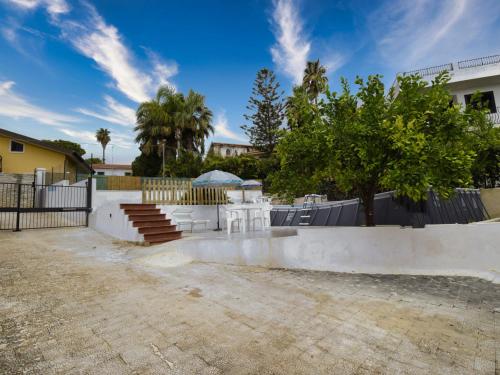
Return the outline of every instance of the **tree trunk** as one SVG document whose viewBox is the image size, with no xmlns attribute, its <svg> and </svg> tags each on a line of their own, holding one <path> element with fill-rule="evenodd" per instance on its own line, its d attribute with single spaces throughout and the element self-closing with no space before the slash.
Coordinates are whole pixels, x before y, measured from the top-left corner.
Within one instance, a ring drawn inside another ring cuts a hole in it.
<svg viewBox="0 0 500 375">
<path fill-rule="evenodd" d="M 103 158 L 102 161 L 103 159 L 103 164 L 105 164 L 105 146 L 103 146 Z"/>
<path fill-rule="evenodd" d="M 374 192 L 372 191 L 369 191 L 362 193 L 361 198 L 363 203 L 365 216 L 365 225 L 369 227 L 374 226 L 375 226 L 374 215 Z"/>
</svg>

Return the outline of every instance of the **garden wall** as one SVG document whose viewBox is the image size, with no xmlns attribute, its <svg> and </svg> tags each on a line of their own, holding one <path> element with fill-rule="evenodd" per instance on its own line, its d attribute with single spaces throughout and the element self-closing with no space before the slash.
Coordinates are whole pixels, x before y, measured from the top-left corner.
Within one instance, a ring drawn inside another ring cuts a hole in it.
<svg viewBox="0 0 500 375">
<path fill-rule="evenodd" d="M 500 218 L 500 188 L 493 188 L 489 189 L 481 189 L 480 192 L 481 199 L 487 210 L 491 218 Z"/>
<path fill-rule="evenodd" d="M 232 238 L 212 240 L 181 240 L 171 244 L 177 251 L 189 256 L 195 260 L 228 264 L 325 271 L 384 274 L 454 275 L 482 277 L 500 284 L 500 223 L 476 223 L 464 224 L 430 225 L 420 229 L 393 227 L 351 227 L 295 228 L 297 235 L 287 236 L 263 236 L 259 238 Z"/>
</svg>

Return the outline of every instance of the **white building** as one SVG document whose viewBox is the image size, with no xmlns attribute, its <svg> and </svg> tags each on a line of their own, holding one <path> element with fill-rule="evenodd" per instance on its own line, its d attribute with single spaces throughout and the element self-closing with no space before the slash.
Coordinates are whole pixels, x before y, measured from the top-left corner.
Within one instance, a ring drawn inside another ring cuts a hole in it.
<svg viewBox="0 0 500 375">
<path fill-rule="evenodd" d="M 478 58 L 439 65 L 402 73 L 401 75 L 419 74 L 425 80 L 429 82 L 438 74 L 444 71 L 449 71 L 451 78 L 447 86 L 453 96 L 453 101 L 464 105 L 469 104 L 472 96 L 477 90 L 483 94 L 481 99 L 490 109 L 490 117 L 495 124 L 500 124 L 500 55 L 491 56 Z M 398 89 L 397 80 L 394 85 L 397 95 Z"/>
<path fill-rule="evenodd" d="M 242 144 L 224 143 L 212 142 L 209 149 L 208 154 L 217 155 L 223 157 L 227 157 L 238 156 L 244 154 L 252 153 L 258 151 L 254 147 L 248 144 Z"/>
<path fill-rule="evenodd" d="M 132 176 L 132 169 L 131 165 L 123 164 L 93 164 L 92 167 L 97 175 L 112 176 Z"/>
</svg>

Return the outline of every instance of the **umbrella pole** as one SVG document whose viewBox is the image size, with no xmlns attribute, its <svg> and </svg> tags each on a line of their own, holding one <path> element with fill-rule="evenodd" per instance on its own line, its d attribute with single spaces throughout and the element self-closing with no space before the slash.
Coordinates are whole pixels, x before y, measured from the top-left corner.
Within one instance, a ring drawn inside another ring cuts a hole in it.
<svg viewBox="0 0 500 375">
<path fill-rule="evenodd" d="M 216 231 L 221 231 L 219 217 L 219 204 L 217 201 L 217 228 L 213 230 Z"/>
</svg>

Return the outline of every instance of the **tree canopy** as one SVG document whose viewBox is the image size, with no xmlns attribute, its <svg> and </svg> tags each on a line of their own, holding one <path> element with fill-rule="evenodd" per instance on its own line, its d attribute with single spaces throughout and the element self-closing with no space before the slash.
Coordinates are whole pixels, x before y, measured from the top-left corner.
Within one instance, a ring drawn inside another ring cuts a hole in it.
<svg viewBox="0 0 500 375">
<path fill-rule="evenodd" d="M 250 139 L 250 143 L 259 150 L 271 153 L 278 142 L 280 135 L 285 113 L 285 105 L 283 97 L 283 91 L 280 91 L 280 86 L 274 74 L 271 70 L 265 68 L 260 70 L 257 74 L 247 108 L 251 112 L 243 116 L 251 124 L 241 126 L 245 133 Z"/>
<path fill-rule="evenodd" d="M 176 92 L 168 86 L 161 86 L 152 100 L 141 103 L 136 113 L 137 118 L 136 137 L 142 155 L 136 159 L 134 174 L 144 169 L 150 176 L 157 162 L 153 154 L 160 157 L 159 168 L 161 167 L 162 153 L 164 152 L 167 174 L 173 173 L 176 175 L 181 172 L 175 172 L 176 167 L 181 168 L 182 160 L 192 161 L 201 157 L 205 151 L 205 140 L 213 131 L 212 120 L 213 114 L 206 105 L 204 96 L 191 90 L 187 95 Z M 153 175 L 160 174 L 159 169 Z"/>
<path fill-rule="evenodd" d="M 326 92 L 328 84 L 328 79 L 326 76 L 326 68 L 320 64 L 319 59 L 315 61 L 308 61 L 305 68 L 304 73 L 302 85 L 310 100 L 316 104 L 318 99 L 319 95 Z"/>
<path fill-rule="evenodd" d="M 111 140 L 110 136 L 110 132 L 109 130 L 104 128 L 101 128 L 96 131 L 96 140 L 101 144 L 103 152 L 102 159 L 103 163 L 105 163 L 105 150 L 107 146 L 107 145 Z"/>
<path fill-rule="evenodd" d="M 478 153 L 473 146 L 478 134 L 492 129 L 493 125 L 486 119 L 485 112 L 480 109 L 468 108 L 464 111 L 459 105 L 450 105 L 451 97 L 445 86 L 450 78 L 446 73 L 437 76 L 429 86 L 418 76 L 398 77 L 399 92 L 397 96 L 391 91 L 387 96 L 380 76 L 374 75 L 365 80 L 358 78 L 355 82 L 358 87 L 356 94 L 352 93 L 346 80 L 342 80 L 342 92 L 338 93 L 326 91 L 326 98 L 319 103 L 317 111 L 302 104 L 309 115 L 299 130 L 293 129 L 286 134 L 277 148 L 280 161 L 280 170 L 272 176 L 273 190 L 291 197 L 318 191 L 324 184 L 336 187 L 345 193 L 359 196 L 363 202 L 366 225 L 374 225 L 373 199 L 375 193 L 385 190 L 392 190 L 415 201 L 426 199 L 430 187 L 444 198 L 449 197 L 456 187 L 468 187 L 472 182 L 471 171 Z"/>
<path fill-rule="evenodd" d="M 71 141 L 59 139 L 57 140 L 43 140 L 43 142 L 49 143 L 68 150 L 76 152 L 78 155 L 82 156 L 86 153 L 85 149 L 82 148 L 80 144 Z"/>
</svg>

